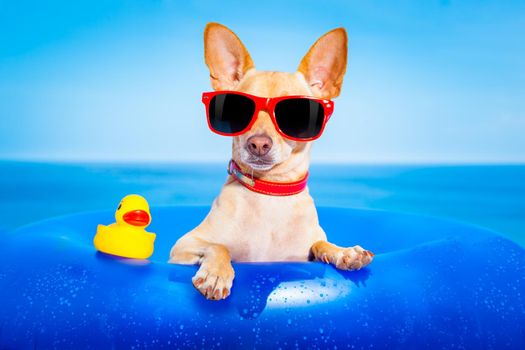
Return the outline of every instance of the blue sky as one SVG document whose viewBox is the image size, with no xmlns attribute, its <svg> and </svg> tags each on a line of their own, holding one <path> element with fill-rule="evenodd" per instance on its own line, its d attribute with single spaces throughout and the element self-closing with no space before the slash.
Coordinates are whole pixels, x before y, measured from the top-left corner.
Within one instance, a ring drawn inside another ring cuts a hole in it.
<svg viewBox="0 0 525 350">
<path fill-rule="evenodd" d="M 248 48 L 258 69 L 294 71 L 311 44 L 321 35 L 335 27 L 344 26 L 349 34 L 349 65 L 342 93 L 335 103 L 335 112 L 322 138 L 315 143 L 313 161 L 381 163 L 386 162 L 525 162 L 525 1 L 264 1 L 191 1 L 0 1 L 0 159 L 137 161 L 225 161 L 230 151 L 230 140 L 211 133 L 207 128 L 200 93 L 211 89 L 203 56 L 202 30 L 207 22 L 214 21 L 227 25 L 238 34 Z"/>
</svg>

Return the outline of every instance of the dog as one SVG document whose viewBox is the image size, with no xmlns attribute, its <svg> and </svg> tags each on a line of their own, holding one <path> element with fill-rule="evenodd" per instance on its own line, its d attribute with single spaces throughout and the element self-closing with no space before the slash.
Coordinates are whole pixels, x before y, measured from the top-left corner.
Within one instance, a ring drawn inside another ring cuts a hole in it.
<svg viewBox="0 0 525 350">
<path fill-rule="evenodd" d="M 295 73 L 257 71 L 246 48 L 234 32 L 219 23 L 208 23 L 204 32 L 205 62 L 209 69 L 211 84 L 215 92 L 202 95 L 208 106 L 208 114 L 218 114 L 225 119 L 208 121 L 212 130 L 233 136 L 232 157 L 227 180 L 206 218 L 194 229 L 180 238 L 171 249 L 169 263 L 201 265 L 192 280 L 195 288 L 208 299 L 215 300 L 225 299 L 230 295 L 235 273 L 231 262 L 318 261 L 334 265 L 337 269 L 348 270 L 359 269 L 369 264 L 375 255 L 359 246 L 340 247 L 328 242 L 326 234 L 319 224 L 316 208 L 306 185 L 312 140 L 320 135 L 300 134 L 305 130 L 293 130 L 294 118 L 276 120 L 276 116 L 303 106 L 322 105 L 325 115 L 333 105 L 330 99 L 337 97 L 340 93 L 347 62 L 347 34 L 343 28 L 334 29 L 318 39 L 304 57 Z M 232 111 L 243 108 L 243 115 L 253 111 L 252 104 L 257 107 L 248 127 L 240 133 L 222 129 L 238 127 L 233 121 L 225 127 L 222 123 L 229 118 L 237 118 Z M 224 96 L 223 91 L 238 92 L 228 106 L 224 103 L 219 111 L 221 102 L 213 97 Z M 306 96 L 312 99 L 306 100 L 286 100 L 291 96 Z M 282 99 L 292 106 L 280 103 Z M 227 115 L 225 109 L 232 115 Z"/>
</svg>

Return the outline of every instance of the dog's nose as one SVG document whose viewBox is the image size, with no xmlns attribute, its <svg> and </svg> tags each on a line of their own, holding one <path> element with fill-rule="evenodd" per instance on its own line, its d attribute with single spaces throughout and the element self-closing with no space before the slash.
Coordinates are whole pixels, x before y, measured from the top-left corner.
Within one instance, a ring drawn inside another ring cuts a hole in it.
<svg viewBox="0 0 525 350">
<path fill-rule="evenodd" d="M 247 142 L 247 146 L 248 150 L 252 155 L 257 156 L 263 156 L 267 154 L 271 150 L 273 142 L 270 137 L 263 135 L 255 135 L 248 138 Z"/>
</svg>

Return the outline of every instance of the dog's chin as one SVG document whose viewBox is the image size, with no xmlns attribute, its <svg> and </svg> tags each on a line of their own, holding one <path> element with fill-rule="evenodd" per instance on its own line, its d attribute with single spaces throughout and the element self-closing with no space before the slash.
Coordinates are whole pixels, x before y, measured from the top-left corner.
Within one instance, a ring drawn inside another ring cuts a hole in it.
<svg viewBox="0 0 525 350">
<path fill-rule="evenodd" d="M 275 163 L 271 162 L 264 161 L 260 160 L 252 160 L 245 162 L 245 163 L 254 170 L 259 171 L 265 171 L 269 170 L 275 166 Z"/>
<path fill-rule="evenodd" d="M 241 156 L 241 158 L 245 164 L 255 171 L 267 171 L 274 167 L 277 163 L 272 159 L 258 158 L 251 156 L 244 158 L 243 160 Z"/>
</svg>

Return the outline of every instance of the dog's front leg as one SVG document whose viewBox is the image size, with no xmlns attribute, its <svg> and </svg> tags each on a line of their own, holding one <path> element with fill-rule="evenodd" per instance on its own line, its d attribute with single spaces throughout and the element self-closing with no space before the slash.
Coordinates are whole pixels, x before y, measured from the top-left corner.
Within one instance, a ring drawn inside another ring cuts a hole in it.
<svg viewBox="0 0 525 350">
<path fill-rule="evenodd" d="M 374 254 L 371 252 L 357 245 L 353 247 L 346 248 L 340 247 L 326 241 L 321 240 L 314 243 L 310 249 L 310 256 L 311 260 L 321 261 L 327 263 L 331 263 L 339 269 L 346 270 L 357 270 L 367 265 L 372 261 Z"/>
<path fill-rule="evenodd" d="M 172 249 L 170 255 L 169 263 L 192 264 L 200 264 L 200 268 L 192 279 L 192 282 L 196 289 L 208 299 L 217 300 L 223 299 L 229 296 L 234 277 L 234 271 L 231 262 L 231 257 L 229 251 L 224 245 L 213 243 L 187 235 L 179 240 Z"/>
</svg>

